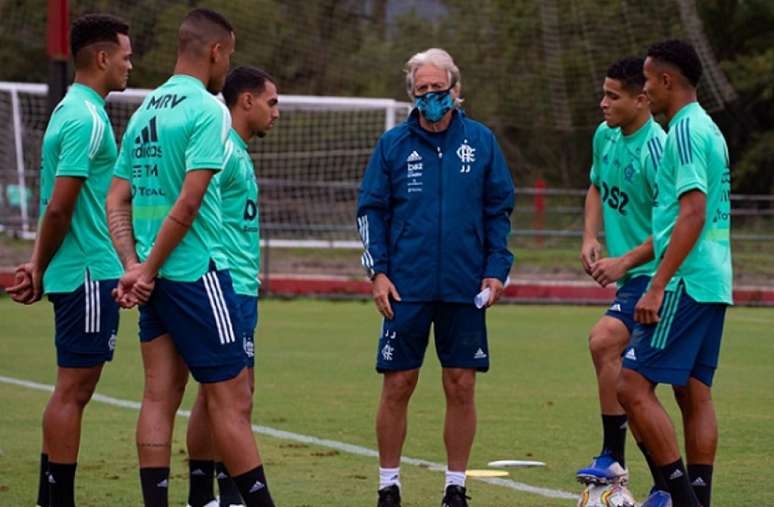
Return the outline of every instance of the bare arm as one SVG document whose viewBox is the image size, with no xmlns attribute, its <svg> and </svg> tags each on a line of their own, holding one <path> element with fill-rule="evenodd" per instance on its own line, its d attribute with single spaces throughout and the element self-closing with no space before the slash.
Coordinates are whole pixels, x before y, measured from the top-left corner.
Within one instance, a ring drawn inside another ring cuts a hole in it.
<svg viewBox="0 0 774 507">
<path fill-rule="evenodd" d="M 590 185 L 586 195 L 584 211 L 584 223 L 583 240 L 581 252 L 581 260 L 585 270 L 588 274 L 592 274 L 592 264 L 601 258 L 601 246 L 597 238 L 600 229 L 602 224 L 602 203 L 598 188 L 594 184 Z"/>
<path fill-rule="evenodd" d="M 653 249 L 652 236 L 649 236 L 644 242 L 633 249 L 623 256 L 619 257 L 610 257 L 601 259 L 592 264 L 592 277 L 603 287 L 620 279 L 630 270 L 652 260 L 654 256 Z"/>
<path fill-rule="evenodd" d="M 81 189 L 85 180 L 79 177 L 60 176 L 56 178 L 51 199 L 46 208 L 35 245 L 31 262 L 35 266 L 40 268 L 41 272 L 45 270 L 61 244 L 69 229 L 75 206 Z"/>
<path fill-rule="evenodd" d="M 118 286 L 114 293 L 114 297 L 123 307 L 128 308 L 140 303 L 147 301 L 153 288 L 155 279 L 161 267 L 172 252 L 179 244 L 190 228 L 198 212 L 205 193 L 215 170 L 195 170 L 187 173 L 180 193 L 177 200 L 162 224 L 153 247 L 145 262 L 131 266 L 119 281 Z"/>
<path fill-rule="evenodd" d="M 701 234 L 706 218 L 706 195 L 698 190 L 692 190 L 681 195 L 679 201 L 679 213 L 667 249 L 651 282 L 650 290 L 640 299 L 635 309 L 635 321 L 645 324 L 651 324 L 659 321 L 658 312 L 662 303 L 666 286 L 690 252 Z"/>
<path fill-rule="evenodd" d="M 6 291 L 17 301 L 26 304 L 34 303 L 41 298 L 43 291 L 42 282 L 43 274 L 59 248 L 69 229 L 73 213 L 79 194 L 84 182 L 84 178 L 68 176 L 58 176 L 55 180 L 52 195 L 40 224 L 32 256 L 28 264 L 17 267 L 17 273 L 27 271 L 31 285 L 31 290 L 23 298 L 21 291 L 25 291 L 24 283 L 9 287 Z"/>
<path fill-rule="evenodd" d="M 136 245 L 133 232 L 132 219 L 132 204 L 131 187 L 129 181 L 121 178 L 113 178 L 107 198 L 107 218 L 112 242 L 115 250 L 125 270 L 127 270 L 139 262 L 136 253 Z"/>
<path fill-rule="evenodd" d="M 652 236 L 649 236 L 642 244 L 634 248 L 623 257 L 623 261 L 627 271 L 650 261 L 654 258 L 653 241 Z"/>
<path fill-rule="evenodd" d="M 652 285 L 663 289 L 671 279 L 690 252 L 699 237 L 705 222 L 706 204 L 706 195 L 697 189 L 683 194 L 680 198 L 679 214 L 671 236 L 670 242 L 656 273 L 653 278 Z"/>
<path fill-rule="evenodd" d="M 161 267 L 174 249 L 176 248 L 190 228 L 197 215 L 207 188 L 215 172 L 214 170 L 194 170 L 186 174 L 181 191 L 176 202 L 162 225 L 157 236 L 156 241 L 146 261 L 144 272 L 152 278 L 156 276 Z"/>
</svg>

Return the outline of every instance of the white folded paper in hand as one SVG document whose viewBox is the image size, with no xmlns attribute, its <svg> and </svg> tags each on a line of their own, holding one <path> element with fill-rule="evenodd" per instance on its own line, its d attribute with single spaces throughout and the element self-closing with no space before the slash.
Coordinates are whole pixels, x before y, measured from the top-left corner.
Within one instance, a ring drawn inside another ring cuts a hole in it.
<svg viewBox="0 0 774 507">
<path fill-rule="evenodd" d="M 486 287 L 486 288 L 476 295 L 474 299 L 474 304 L 478 309 L 482 309 L 488 302 L 490 297 L 491 291 L 490 287 Z"/>
</svg>

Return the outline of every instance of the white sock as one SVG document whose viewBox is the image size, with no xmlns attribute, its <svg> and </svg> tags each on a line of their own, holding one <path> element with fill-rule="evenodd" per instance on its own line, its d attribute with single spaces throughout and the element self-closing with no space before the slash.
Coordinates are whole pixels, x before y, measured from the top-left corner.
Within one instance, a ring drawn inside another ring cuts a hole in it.
<svg viewBox="0 0 774 507">
<path fill-rule="evenodd" d="M 380 490 L 393 485 L 397 485 L 400 489 L 400 467 L 392 468 L 385 468 L 379 467 L 379 490 Z"/>
<path fill-rule="evenodd" d="M 453 485 L 463 487 L 465 487 L 465 481 L 466 477 L 464 471 L 451 471 L 447 468 L 445 474 L 445 482 L 444 491 L 448 486 Z"/>
</svg>

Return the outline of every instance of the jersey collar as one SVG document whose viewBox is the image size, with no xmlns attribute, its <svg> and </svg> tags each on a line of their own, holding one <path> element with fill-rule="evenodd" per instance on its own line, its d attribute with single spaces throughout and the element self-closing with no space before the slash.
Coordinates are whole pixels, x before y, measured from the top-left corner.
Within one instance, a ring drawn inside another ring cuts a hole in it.
<svg viewBox="0 0 774 507">
<path fill-rule="evenodd" d="M 230 131 L 231 137 L 234 143 L 243 150 L 247 150 L 247 143 L 246 143 L 235 129 L 231 128 Z"/>
<path fill-rule="evenodd" d="M 628 136 L 623 134 L 623 131 L 621 131 L 621 137 L 626 144 L 638 143 L 644 137 L 645 137 L 650 130 L 654 121 L 652 115 L 638 130 Z"/>
<path fill-rule="evenodd" d="M 675 115 L 671 120 L 668 125 L 669 129 L 675 124 L 682 120 L 684 117 L 689 115 L 698 110 L 702 110 L 702 109 L 698 102 L 691 102 L 682 107 Z"/>
<path fill-rule="evenodd" d="M 104 107 L 105 101 L 103 97 L 98 94 L 95 90 L 90 87 L 80 83 L 72 83 L 70 90 L 74 92 L 83 96 L 96 104 Z"/>
<path fill-rule="evenodd" d="M 202 89 L 206 89 L 204 83 L 199 79 L 193 76 L 186 74 L 175 74 L 170 77 L 168 81 L 175 82 L 187 82 L 193 85 Z"/>
</svg>

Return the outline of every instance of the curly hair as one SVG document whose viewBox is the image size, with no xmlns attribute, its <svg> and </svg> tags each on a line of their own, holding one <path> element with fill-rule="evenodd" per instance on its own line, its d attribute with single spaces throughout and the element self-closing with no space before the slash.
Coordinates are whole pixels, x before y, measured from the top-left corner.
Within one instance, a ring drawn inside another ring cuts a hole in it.
<svg viewBox="0 0 774 507">
<path fill-rule="evenodd" d="M 647 52 L 647 56 L 653 59 L 670 64 L 677 68 L 692 86 L 696 87 L 702 75 L 702 63 L 697 53 L 691 44 L 678 40 L 668 40 L 652 45 Z"/>
<path fill-rule="evenodd" d="M 623 88 L 634 95 L 642 93 L 645 81 L 645 77 L 643 73 L 643 69 L 644 59 L 639 57 L 628 57 L 617 61 L 608 68 L 606 76 L 611 79 L 617 80 L 621 82 Z"/>
<path fill-rule="evenodd" d="M 70 34 L 70 42 L 71 54 L 76 60 L 81 50 L 96 43 L 111 43 L 118 44 L 118 34 L 129 35 L 129 25 L 124 21 L 114 16 L 106 14 L 87 14 L 76 19 L 72 24 Z"/>
</svg>

